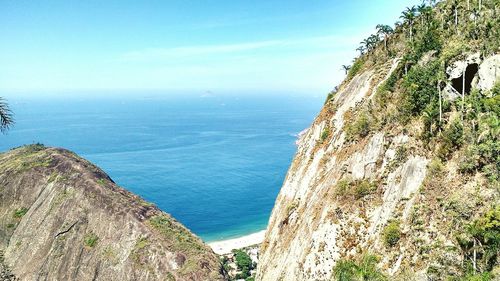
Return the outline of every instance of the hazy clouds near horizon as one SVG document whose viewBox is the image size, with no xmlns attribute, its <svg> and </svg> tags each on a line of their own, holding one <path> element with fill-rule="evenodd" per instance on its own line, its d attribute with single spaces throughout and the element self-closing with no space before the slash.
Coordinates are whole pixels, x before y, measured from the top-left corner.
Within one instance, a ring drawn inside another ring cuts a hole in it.
<svg viewBox="0 0 500 281">
<path fill-rule="evenodd" d="M 319 94 L 325 93 L 343 78 L 341 64 L 350 64 L 359 41 L 371 33 L 377 23 L 393 24 L 404 7 L 416 2 L 408 0 L 341 1 L 323 0 L 311 2 L 297 1 L 191 1 L 182 0 L 161 1 L 43 1 L 1 1 L 0 6 L 0 62 L 0 93 L 19 93 L 37 95 L 52 93 L 78 93 L 70 90 L 116 89 L 105 93 L 120 96 L 119 90 L 148 90 L 167 89 L 172 92 L 193 91 L 202 93 L 207 90 L 233 92 L 241 91 L 277 93 L 290 91 Z"/>
</svg>

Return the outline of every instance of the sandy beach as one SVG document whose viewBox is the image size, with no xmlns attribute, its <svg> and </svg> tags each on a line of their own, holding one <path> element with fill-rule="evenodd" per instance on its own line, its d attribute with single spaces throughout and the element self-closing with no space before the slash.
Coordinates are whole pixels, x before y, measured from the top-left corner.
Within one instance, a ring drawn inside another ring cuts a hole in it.
<svg viewBox="0 0 500 281">
<path fill-rule="evenodd" d="M 265 234 L 265 230 L 263 230 L 258 232 L 238 238 L 231 239 L 220 241 L 216 241 L 207 244 L 214 250 L 214 252 L 221 255 L 231 253 L 232 250 L 246 247 L 261 243 L 264 239 Z"/>
</svg>

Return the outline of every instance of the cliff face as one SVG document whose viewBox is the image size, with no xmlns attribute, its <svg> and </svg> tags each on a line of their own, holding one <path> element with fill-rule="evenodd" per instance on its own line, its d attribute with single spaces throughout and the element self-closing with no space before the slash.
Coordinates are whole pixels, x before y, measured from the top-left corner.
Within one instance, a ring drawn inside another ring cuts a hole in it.
<svg viewBox="0 0 500 281">
<path fill-rule="evenodd" d="M 470 28 L 459 24 L 455 35 L 441 28 L 449 23 L 439 23 L 421 28 L 423 35 L 408 40 L 402 30 L 393 35 L 387 48 L 381 45 L 357 59 L 347 78 L 327 101 L 313 124 L 299 140 L 297 152 L 275 204 L 260 255 L 257 280 L 265 281 L 286 280 L 385 280 L 358 276 L 367 276 L 336 267 L 342 261 L 358 262 L 368 255 L 373 257 L 374 269 L 392 280 L 443 280 L 449 277 L 460 278 L 464 276 L 499 270 L 498 248 L 477 247 L 485 236 L 468 230 L 486 220 L 491 224 L 480 229 L 491 232 L 497 244 L 500 232 L 498 169 L 500 164 L 498 130 L 499 99 L 497 82 L 500 75 L 500 58 L 497 38 L 489 52 L 480 51 L 488 40 L 472 41 L 463 35 Z M 490 5 L 489 10 L 483 6 L 481 17 L 498 27 L 497 5 Z M 452 10 L 451 1 L 445 1 L 430 15 L 438 21 Z M 420 41 L 429 44 L 429 32 L 434 32 L 439 44 L 433 49 L 414 51 Z M 469 158 L 480 147 L 493 153 L 489 156 L 479 153 Z M 461 93 L 465 93 L 465 107 L 461 105 Z M 489 250 L 498 254 L 486 257 Z M 483 105 L 474 109 L 473 102 Z M 497 107 L 483 106 L 490 102 Z M 456 87 L 464 87 L 468 88 L 463 92 Z"/>
<path fill-rule="evenodd" d="M 0 154 L 0 248 L 3 253 L 2 268 L 4 278 L 10 273 L 22 280 L 225 280 L 218 258 L 202 241 L 174 219 L 151 204 L 118 186 L 101 170 L 87 161 L 66 150 L 33 145 Z"/>
</svg>

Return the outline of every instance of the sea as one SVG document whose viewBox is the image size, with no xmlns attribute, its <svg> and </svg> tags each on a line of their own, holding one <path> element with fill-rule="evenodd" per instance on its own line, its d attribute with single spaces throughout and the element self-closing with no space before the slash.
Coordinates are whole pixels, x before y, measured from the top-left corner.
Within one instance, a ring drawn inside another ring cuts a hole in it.
<svg viewBox="0 0 500 281">
<path fill-rule="evenodd" d="M 265 229 L 276 198 L 297 148 L 295 143 L 299 133 L 310 125 L 321 107 L 325 97 L 308 94 L 261 94 L 257 95 L 232 93 L 221 95 L 211 93 L 175 95 L 177 94 L 145 93 L 99 95 L 71 94 L 48 96 L 42 94 L 20 95 L 11 94 L 6 96 L 14 114 L 16 123 L 6 134 L 0 136 L 0 152 L 26 144 L 41 143 L 47 146 L 63 147 L 73 151 L 102 168 L 119 185 L 153 203 L 170 214 L 207 242 L 236 238 Z"/>
</svg>

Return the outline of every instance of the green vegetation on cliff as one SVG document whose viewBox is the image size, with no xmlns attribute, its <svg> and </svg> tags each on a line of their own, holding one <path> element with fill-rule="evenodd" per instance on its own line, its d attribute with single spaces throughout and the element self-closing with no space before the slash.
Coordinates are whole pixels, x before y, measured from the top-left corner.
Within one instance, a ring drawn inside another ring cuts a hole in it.
<svg viewBox="0 0 500 281">
<path fill-rule="evenodd" d="M 244 251 L 240 249 L 237 250 L 234 250 L 233 253 L 235 257 L 236 265 L 238 269 L 242 273 L 237 274 L 235 278 L 236 279 L 246 279 L 252 276 L 250 271 L 254 269 L 255 265 L 252 261 L 249 255 Z"/>
<path fill-rule="evenodd" d="M 378 26 L 379 32 L 362 41 L 359 50 L 361 54 L 354 62 L 353 67 L 345 66 L 349 71 L 343 85 L 350 83 L 358 74 L 375 69 L 391 60 L 399 62 L 395 68 L 378 87 L 372 99 L 357 106 L 345 115 L 344 129 L 347 143 L 354 146 L 380 131 L 388 132 L 392 135 L 404 134 L 415 138 L 420 143 L 410 149 L 400 145 L 388 171 L 406 162 L 409 154 L 425 155 L 427 159 L 433 159 L 428 166 L 427 177 L 419 191 L 430 206 L 418 204 L 414 207 L 412 223 L 409 230 L 404 230 L 398 220 L 392 220 L 385 225 L 381 233 L 381 239 L 389 251 L 403 240 L 413 241 L 422 260 L 436 262 L 427 266 L 427 276 L 433 280 L 492 280 L 499 277 L 500 264 L 499 251 L 500 240 L 499 207 L 481 201 L 484 196 L 498 202 L 500 190 L 500 82 L 496 73 L 492 77 L 494 85 L 490 90 L 478 86 L 478 70 L 482 61 L 500 54 L 500 2 L 496 0 L 481 0 L 459 1 L 450 0 L 437 3 L 424 4 L 406 9 L 393 29 Z M 452 222 L 441 225 L 457 239 L 444 245 L 442 241 L 424 244 L 424 226 L 432 216 L 432 212 L 445 212 L 442 217 L 452 217 Z M 357 260 L 341 259 L 334 268 L 334 280 L 379 280 L 356 276 Z M 465 185 L 476 185 L 477 195 L 474 199 L 460 197 L 446 198 L 452 194 L 458 194 Z M 344 179 L 337 182 L 336 196 L 353 193 L 352 182 Z M 448 261 L 446 255 L 459 255 L 462 262 Z M 459 244 L 459 249 L 447 245 L 452 243 Z M 425 263 L 415 265 L 424 268 Z M 451 173 L 453 179 L 445 177 Z M 498 68 L 498 61 L 492 67 Z"/>
<path fill-rule="evenodd" d="M 383 281 L 388 280 L 386 276 L 377 268 L 378 257 L 370 254 L 366 254 L 359 260 L 344 260 L 342 259 L 338 261 L 333 271 L 333 280 L 340 281 L 360 281 L 364 280 L 377 281 Z"/>
</svg>

